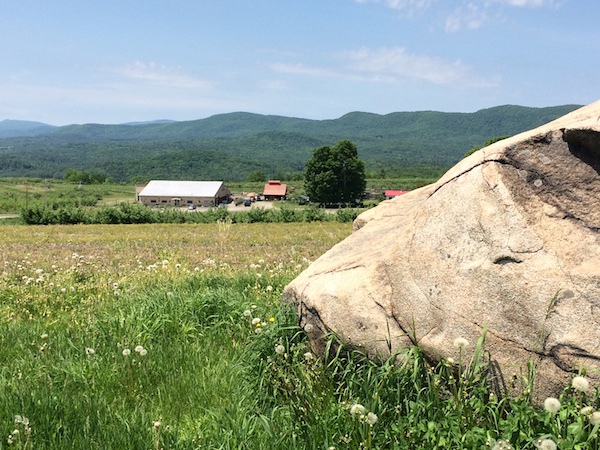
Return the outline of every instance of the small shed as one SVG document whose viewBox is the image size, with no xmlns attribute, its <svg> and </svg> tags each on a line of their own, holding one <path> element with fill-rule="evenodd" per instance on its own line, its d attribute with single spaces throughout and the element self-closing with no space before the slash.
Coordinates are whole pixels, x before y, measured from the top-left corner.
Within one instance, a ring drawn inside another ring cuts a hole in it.
<svg viewBox="0 0 600 450">
<path fill-rule="evenodd" d="M 229 202 L 231 195 L 230 190 L 226 187 L 222 181 L 184 181 L 152 180 L 137 193 L 137 201 L 147 206 L 163 206 L 180 207 L 193 205 L 199 207 L 205 207 L 216 206 L 220 203 L 225 202 Z"/>
<path fill-rule="evenodd" d="M 263 194 L 265 200 L 285 200 L 287 192 L 287 185 L 282 183 L 278 180 L 269 180 L 267 184 L 266 183 L 264 187 Z"/>
<path fill-rule="evenodd" d="M 386 190 L 384 194 L 385 199 L 388 200 L 407 193 L 411 191 L 403 190 Z"/>
</svg>

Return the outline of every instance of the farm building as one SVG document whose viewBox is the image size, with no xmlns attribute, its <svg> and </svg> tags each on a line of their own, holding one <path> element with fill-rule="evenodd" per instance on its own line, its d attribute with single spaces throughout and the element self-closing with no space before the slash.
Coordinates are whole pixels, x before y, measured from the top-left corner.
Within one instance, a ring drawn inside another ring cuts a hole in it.
<svg viewBox="0 0 600 450">
<path fill-rule="evenodd" d="M 147 206 L 169 206 L 173 207 L 188 206 L 192 205 L 200 207 L 205 207 L 216 206 L 220 203 L 229 201 L 231 194 L 230 190 L 220 181 L 179 181 L 153 180 L 139 190 L 136 187 L 136 193 L 137 201 Z"/>
<path fill-rule="evenodd" d="M 263 194 L 265 200 L 285 200 L 287 192 L 287 185 L 282 183 L 278 180 L 269 180 L 267 184 L 266 183 L 264 187 Z"/>
<path fill-rule="evenodd" d="M 410 191 L 402 190 L 386 190 L 384 194 L 385 199 L 388 200 L 407 193 Z"/>
</svg>

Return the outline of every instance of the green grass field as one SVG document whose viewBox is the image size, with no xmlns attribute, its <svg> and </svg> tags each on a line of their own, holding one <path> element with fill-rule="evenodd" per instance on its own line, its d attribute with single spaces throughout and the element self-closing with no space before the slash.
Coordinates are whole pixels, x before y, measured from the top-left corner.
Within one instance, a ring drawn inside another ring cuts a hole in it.
<svg viewBox="0 0 600 450">
<path fill-rule="evenodd" d="M 41 449 L 499 449 L 552 449 L 556 441 L 561 449 L 598 449 L 598 392 L 591 387 L 585 394 L 569 385 L 548 411 L 534 407 L 527 398 L 496 399 L 486 388 L 483 340 L 457 349 L 456 362 L 445 361 L 435 368 L 428 367 L 418 348 L 409 348 L 379 365 L 338 344 L 334 336 L 328 336 L 328 354 L 314 355 L 302 329 L 298 329 L 294 310 L 281 303 L 281 291 L 300 271 L 351 232 L 351 224 L 328 222 L 306 223 L 224 224 L 87 225 L 59 226 L 0 226 L 2 241 L 2 270 L 0 281 L 0 448 Z M 528 386 L 533 380 L 528 376 L 518 380 Z"/>
</svg>

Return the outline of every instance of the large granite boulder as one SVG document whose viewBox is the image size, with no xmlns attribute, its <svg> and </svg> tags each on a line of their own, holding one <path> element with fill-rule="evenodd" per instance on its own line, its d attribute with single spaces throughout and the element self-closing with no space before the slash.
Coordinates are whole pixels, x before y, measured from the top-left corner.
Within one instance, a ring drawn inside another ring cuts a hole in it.
<svg viewBox="0 0 600 450">
<path fill-rule="evenodd" d="M 423 348 L 431 362 L 458 355 L 453 340 L 461 336 L 474 344 L 487 326 L 486 346 L 497 369 L 492 380 L 504 395 L 515 375 L 526 375 L 529 361 L 537 368 L 536 399 L 560 392 L 577 372 L 584 369 L 593 383 L 600 381 L 600 101 L 573 112 L 546 125 L 491 145 L 462 160 L 436 183 L 411 192 L 365 212 L 355 220 L 353 234 L 318 259 L 285 288 L 284 300 L 296 303 L 301 323 L 309 333 L 316 351 L 320 349 L 322 334 L 332 331 L 352 346 L 362 348 L 374 357 L 384 357 L 404 346 L 415 344 Z"/>
</svg>

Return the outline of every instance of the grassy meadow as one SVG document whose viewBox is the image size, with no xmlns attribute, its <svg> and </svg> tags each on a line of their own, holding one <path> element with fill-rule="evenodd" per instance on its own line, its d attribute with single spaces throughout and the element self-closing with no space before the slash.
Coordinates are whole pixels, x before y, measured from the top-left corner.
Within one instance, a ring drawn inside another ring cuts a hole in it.
<svg viewBox="0 0 600 450">
<path fill-rule="evenodd" d="M 339 345 L 334 336 L 329 336 L 326 355 L 314 355 L 292 309 L 281 303 L 282 288 L 321 254 L 351 233 L 351 224 L 334 222 L 247 224 L 221 223 L 211 224 L 93 225 L 51 226 L 0 226 L 2 265 L 0 280 L 0 448 L 39 449 L 334 449 L 550 449 L 598 449 L 598 395 L 579 378 L 544 410 L 534 407 L 527 396 L 508 400 L 496 398 L 486 387 L 484 341 L 469 344 L 458 339 L 456 359 L 430 368 L 417 348 L 408 348 L 381 364 L 373 364 L 357 352 Z M 534 381 L 532 373 L 517 380 L 527 386 Z"/>
</svg>

